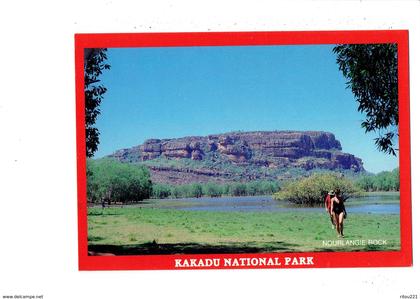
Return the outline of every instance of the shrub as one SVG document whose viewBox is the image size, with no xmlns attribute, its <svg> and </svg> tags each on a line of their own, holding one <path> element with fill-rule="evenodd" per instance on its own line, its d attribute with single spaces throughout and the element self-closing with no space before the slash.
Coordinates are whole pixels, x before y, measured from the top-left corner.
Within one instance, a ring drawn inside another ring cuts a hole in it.
<svg viewBox="0 0 420 299">
<path fill-rule="evenodd" d="M 279 192 L 274 194 L 274 198 L 280 200 L 286 200 L 296 204 L 311 205 L 320 205 L 324 203 L 324 198 L 329 190 L 340 189 L 344 198 L 345 199 L 360 192 L 360 189 L 355 186 L 350 180 L 339 174 L 314 174 L 306 178 L 299 179 L 299 180 L 286 183 Z"/>
</svg>

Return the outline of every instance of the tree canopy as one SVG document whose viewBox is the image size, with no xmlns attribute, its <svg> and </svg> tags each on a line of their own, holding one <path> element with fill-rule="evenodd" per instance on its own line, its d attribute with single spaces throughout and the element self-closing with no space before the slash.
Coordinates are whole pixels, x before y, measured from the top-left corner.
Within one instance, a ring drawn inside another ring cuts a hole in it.
<svg viewBox="0 0 420 299">
<path fill-rule="evenodd" d="M 98 159 L 100 160 L 87 159 L 87 197 L 90 202 L 98 202 L 105 200 L 123 202 L 134 202 L 149 198 L 152 193 L 152 184 L 149 170 L 144 166 L 132 164 L 122 163 L 116 160 L 110 159 Z"/>
<path fill-rule="evenodd" d="M 366 118 L 361 125 L 365 130 L 365 132 L 375 132 L 378 136 L 375 140 L 375 144 L 379 150 L 389 154 L 396 155 L 397 150 L 395 140 L 398 135 L 398 81 L 397 48 L 397 44 L 345 44 L 334 46 L 333 51 L 337 56 L 336 60 L 340 70 L 347 80 L 347 87 L 351 89 L 359 105 L 357 110 L 366 114 Z"/>
<path fill-rule="evenodd" d="M 356 185 L 360 188 L 365 191 L 399 191 L 400 187 L 399 167 L 391 171 L 384 171 L 379 173 L 375 175 L 366 175 L 361 177 L 356 181 Z"/>
<path fill-rule="evenodd" d="M 86 142 L 86 157 L 92 157 L 97 149 L 99 142 L 99 132 L 95 125 L 97 117 L 101 112 L 99 107 L 103 98 L 103 97 L 107 90 L 100 82 L 99 77 L 102 73 L 102 71 L 110 69 L 110 65 L 106 63 L 107 57 L 106 53 L 108 49 L 104 48 L 99 48 L 95 49 L 85 49 L 84 68 L 84 80 L 85 102 L 85 120 Z"/>
</svg>

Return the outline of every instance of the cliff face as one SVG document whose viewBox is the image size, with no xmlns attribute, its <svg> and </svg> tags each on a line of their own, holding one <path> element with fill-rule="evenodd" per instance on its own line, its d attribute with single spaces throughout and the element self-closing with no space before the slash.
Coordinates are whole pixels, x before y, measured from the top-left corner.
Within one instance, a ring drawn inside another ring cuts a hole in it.
<svg viewBox="0 0 420 299">
<path fill-rule="evenodd" d="M 189 170 L 184 167 L 170 167 L 171 171 L 175 171 L 193 174 L 203 172 L 209 177 L 214 171 L 214 178 L 221 172 L 225 177 L 229 175 L 224 171 L 219 171 L 217 165 L 231 165 L 240 168 L 254 167 L 262 170 L 266 169 L 299 168 L 306 170 L 317 168 L 333 170 L 351 170 L 355 172 L 364 171 L 361 159 L 341 151 L 341 145 L 332 133 L 315 131 L 272 131 L 270 132 L 249 132 L 229 133 L 199 137 L 186 137 L 174 139 L 149 139 L 141 145 L 128 149 L 117 150 L 112 156 L 123 162 L 142 162 L 149 163 L 153 174 L 160 171 L 169 171 L 167 166 L 150 162 L 156 161 L 177 160 L 181 162 L 190 160 L 197 161 L 196 165 L 204 165 Z"/>
</svg>

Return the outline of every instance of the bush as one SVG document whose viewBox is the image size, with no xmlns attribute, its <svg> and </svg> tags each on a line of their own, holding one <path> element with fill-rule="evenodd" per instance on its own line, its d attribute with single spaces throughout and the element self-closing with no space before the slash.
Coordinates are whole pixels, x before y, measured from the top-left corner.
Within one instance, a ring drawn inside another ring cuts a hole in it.
<svg viewBox="0 0 420 299">
<path fill-rule="evenodd" d="M 283 187 L 280 191 L 274 194 L 274 198 L 280 200 L 286 200 L 296 204 L 311 205 L 322 205 L 324 202 L 324 198 L 329 190 L 340 189 L 344 198 L 345 199 L 360 192 L 360 189 L 355 186 L 350 180 L 339 174 L 333 174 L 314 174 L 309 177 L 287 183 Z"/>
</svg>

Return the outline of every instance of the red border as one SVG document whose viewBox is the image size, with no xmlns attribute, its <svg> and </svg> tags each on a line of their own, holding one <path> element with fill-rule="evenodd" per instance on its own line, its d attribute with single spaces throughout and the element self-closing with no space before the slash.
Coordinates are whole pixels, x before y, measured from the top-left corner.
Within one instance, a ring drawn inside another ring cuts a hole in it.
<svg viewBox="0 0 420 299">
<path fill-rule="evenodd" d="M 206 33 L 136 33 L 114 34 L 75 34 L 76 89 L 77 162 L 78 196 L 79 270 L 130 270 L 153 269 L 180 269 L 175 267 L 175 259 L 228 258 L 277 257 L 281 259 L 285 257 L 313 257 L 314 265 L 294 266 L 287 265 L 266 267 L 262 266 L 247 266 L 234 268 L 260 268 L 345 267 L 412 266 L 411 191 L 410 156 L 409 81 L 408 30 L 373 30 L 369 31 L 313 31 L 277 32 L 228 32 Z M 141 47 L 211 46 L 291 45 L 324 44 L 340 44 L 343 43 L 398 43 L 398 48 L 399 136 L 400 158 L 400 217 L 401 251 L 363 252 L 282 253 L 256 254 L 180 255 L 114 256 L 88 256 L 87 233 L 86 169 L 84 114 L 84 48 Z M 215 269 L 211 267 L 200 267 L 199 269 Z"/>
</svg>

